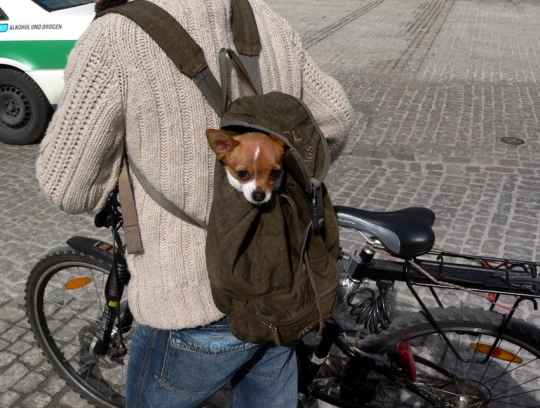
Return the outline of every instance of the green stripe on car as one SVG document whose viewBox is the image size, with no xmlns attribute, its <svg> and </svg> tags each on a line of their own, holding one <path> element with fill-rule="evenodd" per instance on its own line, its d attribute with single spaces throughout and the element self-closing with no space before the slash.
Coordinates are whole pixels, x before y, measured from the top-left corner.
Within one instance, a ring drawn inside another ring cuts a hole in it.
<svg viewBox="0 0 540 408">
<path fill-rule="evenodd" d="M 40 41 L 0 41 L 1 53 L 3 58 L 7 58 L 15 60 L 28 66 L 31 70 L 48 69 L 64 69 L 67 63 L 67 58 L 77 40 L 42 40 Z"/>
</svg>

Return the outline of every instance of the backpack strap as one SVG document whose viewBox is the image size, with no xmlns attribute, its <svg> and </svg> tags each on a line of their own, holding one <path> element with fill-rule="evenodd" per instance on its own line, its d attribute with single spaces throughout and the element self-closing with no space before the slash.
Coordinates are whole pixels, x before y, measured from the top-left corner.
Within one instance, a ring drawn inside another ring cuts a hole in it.
<svg viewBox="0 0 540 408">
<path fill-rule="evenodd" d="M 123 228 L 125 233 L 125 237 L 127 252 L 130 254 L 143 254 L 143 249 L 139 225 L 132 187 L 128 169 L 127 160 L 126 156 L 124 155 L 122 166 L 118 181 L 118 187 L 122 211 Z"/>
<path fill-rule="evenodd" d="M 120 14 L 131 20 L 141 27 L 163 50 L 175 65 L 182 73 L 191 78 L 212 107 L 221 118 L 224 108 L 221 87 L 210 70 L 202 49 L 176 19 L 165 10 L 153 3 L 143 0 L 135 0 L 119 6 L 108 8 L 96 14 L 96 18 L 111 13 Z M 231 0 L 233 41 L 247 72 L 258 93 L 262 93 L 262 84 L 258 59 L 261 49 L 261 43 L 254 14 L 248 0 Z"/>
<path fill-rule="evenodd" d="M 233 40 L 240 59 L 247 72 L 249 77 L 255 88 L 257 94 L 262 94 L 262 83 L 259 62 L 259 57 L 262 46 L 254 14 L 250 4 L 248 0 L 231 0 L 232 16 L 232 28 Z"/>
<path fill-rule="evenodd" d="M 235 46 L 239 54 L 258 57 L 261 50 L 261 44 L 254 14 L 252 9 L 248 0 L 231 0 L 232 16 L 232 33 Z"/>
<path fill-rule="evenodd" d="M 233 66 L 240 80 L 242 97 L 247 97 L 260 95 L 258 88 L 254 83 L 248 71 L 242 62 L 239 55 L 232 51 L 234 50 L 222 48 L 219 53 L 219 61 L 221 77 L 221 81 L 223 88 L 223 103 L 224 111 L 227 111 L 231 102 L 231 77 L 232 68 Z"/>
<path fill-rule="evenodd" d="M 131 170 L 148 195 L 164 209 L 173 215 L 190 224 L 199 227 L 203 229 L 207 229 L 207 224 L 193 216 L 188 214 L 166 198 L 163 194 L 156 190 L 137 167 L 133 163 L 125 153 L 123 160 L 122 167 L 118 181 L 118 187 L 122 211 L 123 227 L 125 234 L 126 247 L 128 253 L 138 255 L 144 252 L 140 233 L 140 229 L 134 197 L 133 189 L 129 172 L 129 168 Z"/>
<path fill-rule="evenodd" d="M 121 5 L 104 9 L 97 13 L 95 18 L 112 13 L 120 14 L 136 23 L 155 41 L 182 73 L 192 79 L 210 105 L 219 116 L 223 116 L 227 91 L 223 90 L 210 70 L 202 49 L 176 19 L 165 10 L 153 3 L 143 0 L 135 0 Z M 173 215 L 192 225 L 206 229 L 206 223 L 188 214 L 167 199 L 162 193 L 155 189 L 138 168 L 132 162 L 126 152 L 118 183 L 123 212 L 127 251 L 131 254 L 142 254 L 143 250 L 139 225 L 129 173 L 129 167 L 148 195 L 163 208 Z M 241 78 L 244 90 L 250 83 L 255 93 L 262 93 L 262 86 L 258 58 L 261 48 L 261 43 L 253 11 L 248 0 L 231 0 L 233 41 L 240 56 L 235 55 L 240 61 L 233 62 L 233 66 L 240 65 L 248 80 Z M 230 86 L 227 79 L 226 88 Z"/>
<path fill-rule="evenodd" d="M 203 229 L 207 229 L 207 224 L 203 221 L 187 213 L 166 198 L 162 193 L 155 189 L 142 173 L 128 157 L 127 160 L 131 169 L 139 182 L 145 190 L 148 195 L 164 209 L 178 218 L 192 225 Z"/>
<path fill-rule="evenodd" d="M 232 28 L 233 40 L 237 52 L 231 49 L 222 48 L 219 53 L 219 62 L 221 77 L 221 83 L 223 90 L 223 107 L 225 112 L 227 110 L 231 101 L 231 72 L 233 66 L 241 82 L 241 87 L 242 97 L 247 97 L 263 94 L 259 60 L 259 56 L 261 49 L 261 44 L 254 14 L 248 0 L 231 0 L 232 16 Z"/>
<path fill-rule="evenodd" d="M 155 4 L 144 0 L 137 0 L 106 9 L 97 14 L 96 18 L 112 13 L 120 14 L 136 23 L 159 45 L 175 65 L 182 73 L 191 78 L 212 107 L 221 118 L 223 111 L 222 100 L 221 96 L 222 92 L 221 87 L 210 70 L 202 49 L 176 19 L 163 9 Z"/>
</svg>

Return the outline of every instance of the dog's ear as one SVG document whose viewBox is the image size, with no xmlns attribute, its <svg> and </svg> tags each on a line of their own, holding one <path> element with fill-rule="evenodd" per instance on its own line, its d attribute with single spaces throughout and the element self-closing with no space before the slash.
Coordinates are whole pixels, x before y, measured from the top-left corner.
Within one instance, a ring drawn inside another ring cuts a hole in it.
<svg viewBox="0 0 540 408">
<path fill-rule="evenodd" d="M 223 160 L 224 156 L 240 143 L 225 132 L 221 130 L 211 129 L 206 129 L 206 136 L 209 144 L 211 148 L 216 154 L 219 159 Z"/>
<path fill-rule="evenodd" d="M 278 143 L 281 147 L 286 148 L 287 148 L 287 143 L 281 138 L 275 135 L 271 134 L 267 135 L 273 140 Z"/>
</svg>

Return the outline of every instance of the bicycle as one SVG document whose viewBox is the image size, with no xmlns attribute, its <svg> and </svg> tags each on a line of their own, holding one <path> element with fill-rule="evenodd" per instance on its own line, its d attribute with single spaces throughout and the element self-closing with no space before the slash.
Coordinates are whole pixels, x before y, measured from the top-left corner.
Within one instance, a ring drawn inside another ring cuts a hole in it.
<svg viewBox="0 0 540 408">
<path fill-rule="evenodd" d="M 432 249 L 435 238 L 432 228 L 435 216 L 428 208 L 413 208 L 383 214 L 336 205 L 335 210 L 340 226 L 361 232 L 365 246 L 350 253 L 341 252 L 342 277 L 340 291 L 340 306 L 345 305 L 362 330 L 344 330 L 333 317 L 325 325 L 320 340 L 307 333 L 297 346 L 299 373 L 299 406 L 305 407 L 315 398 L 336 406 L 348 408 L 377 407 L 540 407 L 540 329 L 514 316 L 518 307 L 527 301 L 537 310 L 536 298 L 540 297 L 537 269 L 539 264 L 532 262 L 456 254 Z M 89 401 L 99 407 L 122 407 L 124 399 L 126 362 L 129 356 L 129 340 L 134 324 L 123 289 L 129 279 L 120 232 L 122 221 L 116 194 L 111 194 L 105 209 L 96 215 L 96 226 L 109 228 L 113 235 L 113 245 L 85 237 L 73 237 L 67 241 L 68 247 L 53 251 L 40 260 L 32 270 L 27 283 L 26 296 L 27 312 L 33 332 L 46 357 L 71 387 Z M 486 297 L 491 304 L 490 309 L 444 308 L 440 293 L 447 289 L 463 291 Z M 420 306 L 420 311 L 403 315 L 394 319 L 389 294 L 395 281 L 404 282 Z M 514 305 L 504 315 L 493 311 L 503 296 L 515 297 Z M 429 308 L 417 288 L 425 288 L 439 307 Z M 364 285 L 368 280 L 377 282 L 377 291 Z M 388 259 L 374 258 L 377 252 L 384 253 Z M 448 257 L 459 261 L 447 262 Z"/>
</svg>

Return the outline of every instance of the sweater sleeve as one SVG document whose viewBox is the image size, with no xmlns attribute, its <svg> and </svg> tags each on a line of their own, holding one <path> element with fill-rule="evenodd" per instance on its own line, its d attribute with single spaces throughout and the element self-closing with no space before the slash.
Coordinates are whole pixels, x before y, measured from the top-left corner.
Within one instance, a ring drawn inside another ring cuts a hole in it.
<svg viewBox="0 0 540 408">
<path fill-rule="evenodd" d="M 116 184 L 122 160 L 123 140 L 125 131 L 119 75 L 114 59 L 114 55 L 110 42 L 113 37 L 106 25 L 107 17 L 103 17 L 93 23 L 78 42 L 69 57 L 65 73 L 65 85 L 60 102 L 41 144 L 36 166 L 38 180 L 42 189 L 52 202 L 66 212 L 73 213 L 99 210 L 104 204 L 108 194 Z"/>
<path fill-rule="evenodd" d="M 293 33 L 293 42 L 300 55 L 300 60 L 302 68 L 302 99 L 311 111 L 321 130 L 327 139 L 330 151 L 332 163 L 341 153 L 345 146 L 351 126 L 352 116 L 352 107 L 348 98 L 345 92 L 339 83 L 333 78 L 321 71 L 309 55 L 302 47 L 300 37 L 297 33 Z"/>
</svg>

